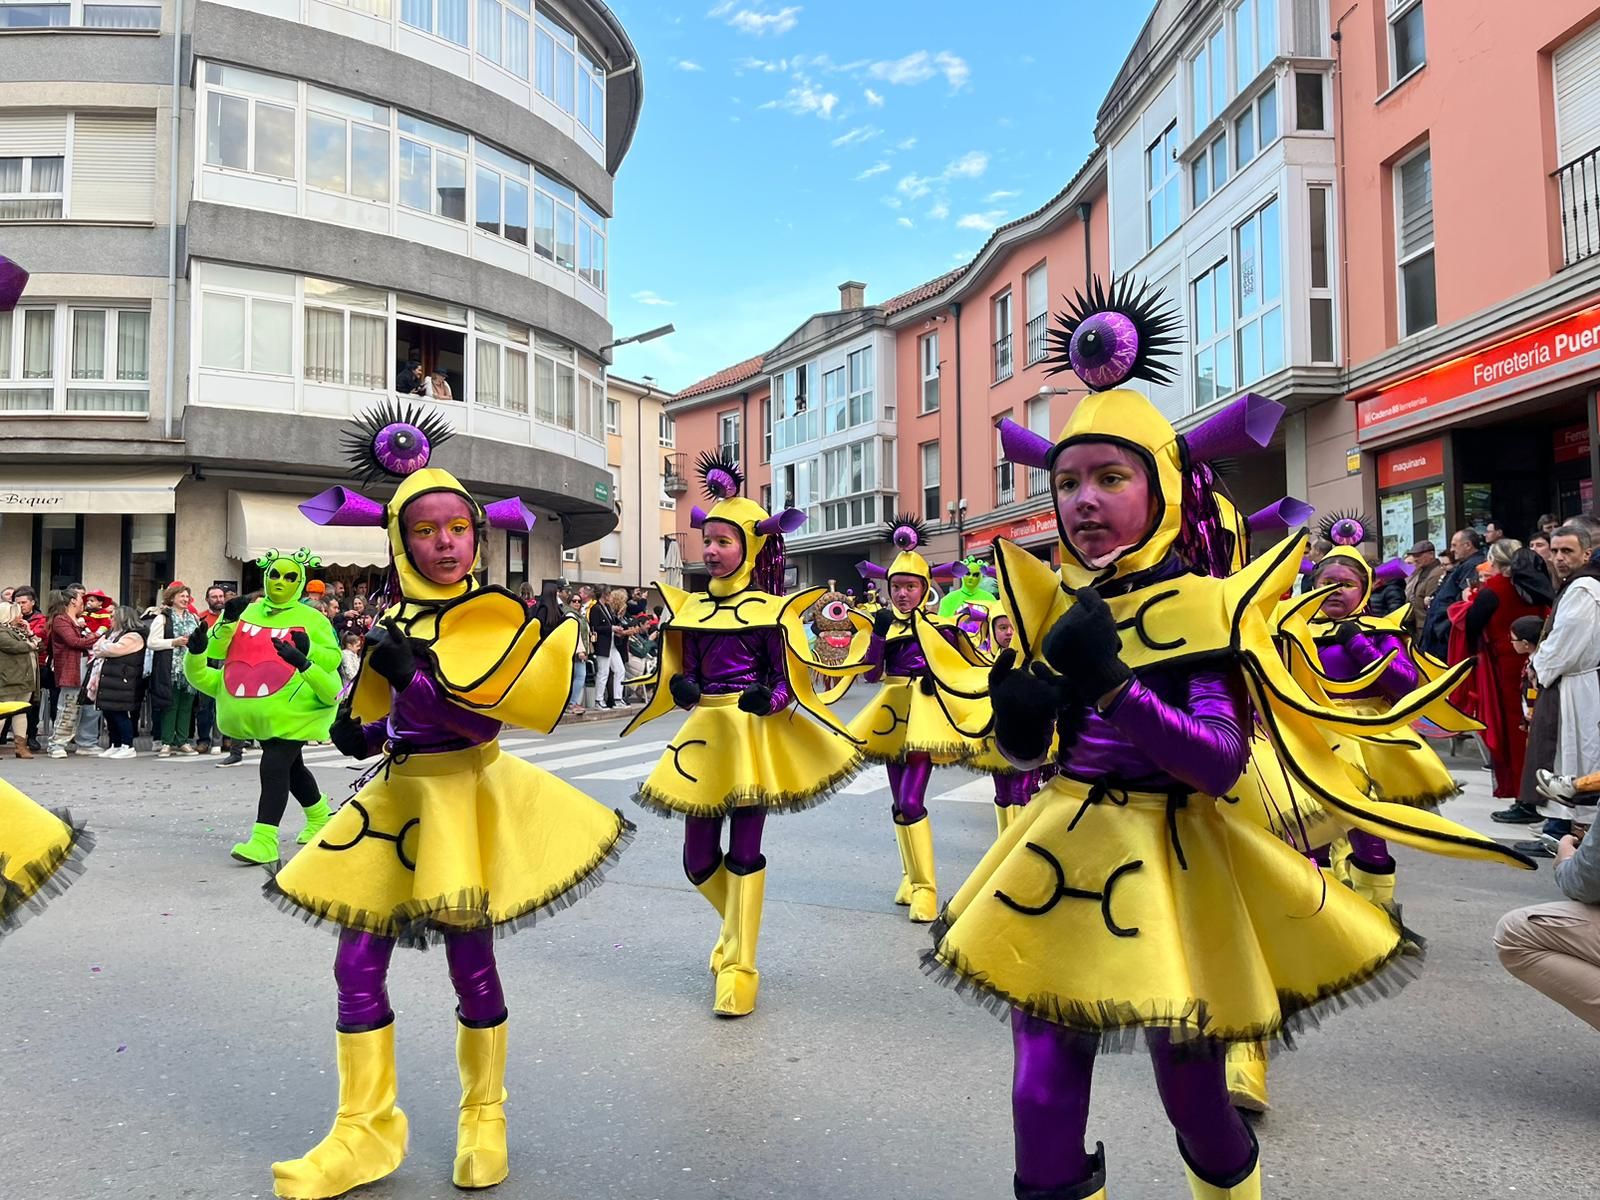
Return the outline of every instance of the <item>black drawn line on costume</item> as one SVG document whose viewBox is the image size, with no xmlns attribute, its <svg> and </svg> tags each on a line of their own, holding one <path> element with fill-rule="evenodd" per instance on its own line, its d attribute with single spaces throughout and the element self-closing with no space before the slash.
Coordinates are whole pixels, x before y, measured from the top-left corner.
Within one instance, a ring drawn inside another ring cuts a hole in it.
<svg viewBox="0 0 1600 1200">
<path fill-rule="evenodd" d="M 1166 821 L 1170 840 L 1181 870 L 1187 871 L 1188 866 L 1179 835 L 1177 820 L 1177 813 L 1187 806 L 1188 796 L 1180 793 L 1174 793 L 1168 796 L 1166 807 Z"/>
<path fill-rule="evenodd" d="M 1040 916 L 1051 912 L 1062 899 L 1079 899 L 1099 902 L 1103 921 L 1111 935 L 1119 937 L 1133 937 L 1138 935 L 1139 927 L 1120 927 L 1111 916 L 1111 903 L 1115 884 L 1125 875 L 1143 867 L 1143 860 L 1132 860 L 1117 867 L 1108 875 L 1099 892 L 1069 886 L 1067 882 L 1065 868 L 1058 858 L 1048 850 L 1034 842 L 1027 842 L 1025 848 L 1039 855 L 1050 865 L 1056 877 L 1053 894 L 1043 905 L 1024 905 L 998 889 L 994 892 L 995 898 L 1013 910 L 1025 916 Z"/>
<path fill-rule="evenodd" d="M 318 843 L 319 848 L 333 852 L 343 852 L 354 848 L 367 838 L 392 842 L 401 865 L 412 872 L 416 871 L 416 863 L 405 854 L 404 841 L 414 826 L 420 826 L 420 818 L 412 818 L 403 824 L 398 833 L 389 833 L 372 829 L 370 812 L 358 798 L 349 802 L 361 815 L 362 823 L 360 831 L 349 841 L 343 844 L 331 844 L 324 840 Z"/>
<path fill-rule="evenodd" d="M 700 782 L 699 778 L 691 774 L 681 766 L 680 755 L 682 751 L 692 746 L 699 745 L 703 746 L 709 743 L 704 739 L 691 739 L 678 744 L 669 743 L 667 748 L 673 755 L 673 766 L 680 776 L 692 783 Z"/>
<path fill-rule="evenodd" d="M 742 615 L 742 607 L 754 603 L 764 603 L 767 594 L 746 595 L 739 599 L 715 597 L 709 593 L 701 593 L 702 601 L 710 606 L 712 611 L 708 616 L 714 616 L 723 611 L 730 611 L 735 621 L 744 626 L 751 627 L 749 622 Z"/>
<path fill-rule="evenodd" d="M 871 734 L 879 737 L 892 735 L 901 724 L 909 725 L 909 707 L 907 716 L 901 717 L 892 706 L 886 703 L 880 708 L 880 713 L 888 713 L 891 718 L 891 722 L 887 730 L 874 727 Z"/>
<path fill-rule="evenodd" d="M 1157 593 L 1142 602 L 1132 617 L 1117 623 L 1117 629 L 1132 629 L 1148 649 L 1158 652 L 1177 649 L 1187 644 L 1188 639 L 1181 636 L 1171 641 L 1161 641 L 1153 638 L 1146 630 L 1145 620 L 1149 609 L 1164 601 L 1181 595 L 1180 589 L 1169 589 Z"/>
</svg>

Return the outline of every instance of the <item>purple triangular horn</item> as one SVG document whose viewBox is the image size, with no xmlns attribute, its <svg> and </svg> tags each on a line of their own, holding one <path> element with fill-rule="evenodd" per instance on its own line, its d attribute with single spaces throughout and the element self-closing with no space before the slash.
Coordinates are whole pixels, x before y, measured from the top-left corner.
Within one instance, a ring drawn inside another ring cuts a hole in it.
<svg viewBox="0 0 1600 1200">
<path fill-rule="evenodd" d="M 947 581 L 962 577 L 967 573 L 966 563 L 960 561 L 943 563 L 930 568 L 930 576 L 936 580 Z"/>
<path fill-rule="evenodd" d="M 1039 468 L 1047 468 L 1054 445 L 1050 441 L 1008 418 L 1004 418 L 998 424 L 1001 440 L 1002 453 L 1007 460 L 1016 464 Z"/>
<path fill-rule="evenodd" d="M 690 519 L 691 527 L 697 530 L 701 530 L 708 518 L 708 513 L 697 504 L 691 508 Z"/>
<path fill-rule="evenodd" d="M 1259 533 L 1282 532 L 1305 525 L 1316 512 L 1313 506 L 1294 497 L 1286 497 L 1248 516 L 1247 525 L 1250 531 Z"/>
<path fill-rule="evenodd" d="M 1189 432 L 1185 437 L 1191 461 L 1199 463 L 1248 455 L 1268 446 L 1278 425 L 1286 410 L 1282 404 L 1252 392 L 1238 398 Z"/>
<path fill-rule="evenodd" d="M 8 312 L 15 308 L 30 277 L 28 272 L 19 264 L 0 254 L 0 312 Z"/>
<path fill-rule="evenodd" d="M 869 560 L 862 560 L 858 565 L 858 572 L 864 578 L 871 580 L 887 579 L 887 569 Z"/>
<path fill-rule="evenodd" d="M 385 506 L 343 486 L 335 486 L 298 505 L 301 512 L 314 523 L 323 526 L 351 526 L 382 527 L 385 522 Z"/>
<path fill-rule="evenodd" d="M 770 536 L 777 533 L 788 534 L 793 532 L 806 522 L 807 516 L 803 511 L 795 508 L 787 508 L 781 512 L 758 521 L 755 526 L 755 533 L 764 536 Z"/>
<path fill-rule="evenodd" d="M 484 505 L 484 512 L 489 525 L 497 529 L 503 529 L 525 534 L 531 531 L 537 520 L 537 516 L 524 502 L 520 497 L 511 497 Z"/>
<path fill-rule="evenodd" d="M 1378 566 L 1374 572 L 1375 581 L 1380 584 L 1408 578 L 1416 568 L 1400 559 L 1391 559 Z"/>
</svg>

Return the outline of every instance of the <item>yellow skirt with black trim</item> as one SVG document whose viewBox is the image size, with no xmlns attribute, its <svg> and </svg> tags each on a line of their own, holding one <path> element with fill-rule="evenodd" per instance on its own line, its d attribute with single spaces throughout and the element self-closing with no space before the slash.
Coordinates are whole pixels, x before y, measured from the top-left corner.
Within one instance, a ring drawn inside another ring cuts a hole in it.
<svg viewBox="0 0 1600 1200">
<path fill-rule="evenodd" d="M 0 780 L 0 937 L 16 929 L 26 917 L 41 910 L 47 900 L 63 892 L 83 871 L 82 859 L 93 848 L 94 838 L 81 825 L 75 824 L 67 811 L 53 812 L 42 807 L 7 782 Z"/>
<path fill-rule="evenodd" d="M 1327 811 L 1320 801 L 1295 779 L 1279 761 L 1270 743 L 1258 736 L 1251 739 L 1249 756 L 1244 772 L 1224 800 L 1232 806 L 1231 812 L 1269 831 L 1302 853 L 1307 853 L 1343 835 L 1347 826 Z"/>
<path fill-rule="evenodd" d="M 419 949 L 451 933 L 488 928 L 507 935 L 571 904 L 594 887 L 635 829 L 628 821 L 555 776 L 515 756 L 502 754 L 497 741 L 473 748 L 394 760 L 336 813 L 315 841 L 301 850 L 264 888 L 269 898 L 308 921 L 374 933 Z"/>
<path fill-rule="evenodd" d="M 850 732 L 863 742 L 862 752 L 866 758 L 883 763 L 903 764 L 911 754 L 927 754 L 935 765 L 959 764 L 992 773 L 997 767 L 977 765 L 985 746 L 985 739 L 965 736 L 952 721 L 943 704 L 954 706 L 960 719 L 972 729 L 983 725 L 986 717 L 978 710 L 988 700 L 972 701 L 946 693 L 941 697 L 923 691 L 919 681 L 906 676 L 885 675 L 876 694 L 849 724 Z"/>
<path fill-rule="evenodd" d="M 1438 755 L 1421 737 L 1407 726 L 1389 732 L 1359 739 L 1333 734 L 1327 735 L 1330 746 L 1345 765 L 1356 786 L 1371 799 L 1414 807 L 1433 808 L 1460 793 L 1462 789 Z M 1336 700 L 1333 707 L 1360 713 L 1380 713 L 1388 710 L 1388 704 L 1380 700 Z"/>
<path fill-rule="evenodd" d="M 718 818 L 740 808 L 761 808 L 776 812 L 798 811 L 820 803 L 862 768 L 861 750 L 850 740 L 826 728 L 795 705 L 777 714 L 762 716 L 739 710 L 737 694 L 702 696 L 634 798 L 636 802 L 660 814 Z"/>
<path fill-rule="evenodd" d="M 1130 1049 L 1147 1029 L 1160 1029 L 1179 1041 L 1202 1037 L 1249 1046 L 1260 1054 L 1330 1010 L 1393 990 L 1409 977 L 1414 957 L 1400 958 L 1405 940 L 1396 918 L 1331 881 L 1311 862 L 1258 825 L 1235 817 L 1227 805 L 1201 795 L 1101 792 L 1059 776 L 1045 786 L 989 851 L 934 925 L 935 948 L 924 956 L 925 970 L 1002 1012 L 1013 1008 L 1100 1038 L 1104 1049 Z"/>
</svg>

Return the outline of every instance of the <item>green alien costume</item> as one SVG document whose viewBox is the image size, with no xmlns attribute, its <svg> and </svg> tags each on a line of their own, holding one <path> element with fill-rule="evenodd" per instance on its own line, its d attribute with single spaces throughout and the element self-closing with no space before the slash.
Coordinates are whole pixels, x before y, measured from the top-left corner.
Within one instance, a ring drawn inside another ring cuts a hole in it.
<svg viewBox="0 0 1600 1200">
<path fill-rule="evenodd" d="M 233 739 L 260 741 L 262 793 L 257 820 L 250 839 L 233 847 L 233 857 L 243 863 L 270 866 L 278 862 L 278 824 L 291 789 L 305 810 L 307 824 L 299 839 L 302 845 L 317 833 L 330 816 L 327 799 L 316 787 L 299 754 L 304 742 L 327 740 L 341 687 L 338 671 L 341 653 L 334 629 L 322 612 L 300 601 L 309 572 L 321 562 L 307 549 L 287 555 L 271 549 L 257 564 L 263 569 L 264 596 L 239 609 L 233 601 L 210 633 L 193 636 L 182 668 L 193 687 L 216 700 L 218 729 Z"/>
<path fill-rule="evenodd" d="M 998 604 L 997 599 L 983 587 L 985 575 L 994 569 L 975 557 L 969 557 L 963 561 L 966 571 L 958 586 L 944 595 L 940 601 L 938 612 L 940 616 L 953 616 L 968 606 L 990 609 Z"/>
</svg>

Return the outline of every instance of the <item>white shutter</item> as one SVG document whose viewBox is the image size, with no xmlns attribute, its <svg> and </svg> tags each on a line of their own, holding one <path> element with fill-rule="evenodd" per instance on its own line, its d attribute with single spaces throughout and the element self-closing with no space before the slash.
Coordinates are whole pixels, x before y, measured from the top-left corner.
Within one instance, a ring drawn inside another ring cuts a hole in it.
<svg viewBox="0 0 1600 1200">
<path fill-rule="evenodd" d="M 67 118 L 65 113 L 26 109 L 0 111 L 0 157 L 43 156 L 64 156 L 66 149 Z"/>
<path fill-rule="evenodd" d="M 1402 164 L 1400 168 L 1400 210 L 1399 253 L 1402 260 L 1433 242 L 1433 199 L 1431 183 L 1431 152 L 1426 150 Z"/>
<path fill-rule="evenodd" d="M 1557 138 L 1559 165 L 1566 165 L 1600 146 L 1600 23 L 1596 23 L 1558 49 L 1553 56 Z"/>
<path fill-rule="evenodd" d="M 1136 122 L 1131 130 L 1113 146 L 1110 154 L 1109 195 L 1111 222 L 1111 246 L 1114 274 L 1121 275 L 1130 269 L 1146 253 L 1145 210 L 1147 188 L 1144 171 L 1144 149 L 1139 126 Z"/>
<path fill-rule="evenodd" d="M 155 113 L 137 113 L 80 113 L 76 116 L 72 168 L 72 187 L 69 210 L 73 219 L 153 221 L 155 202 Z"/>
</svg>

